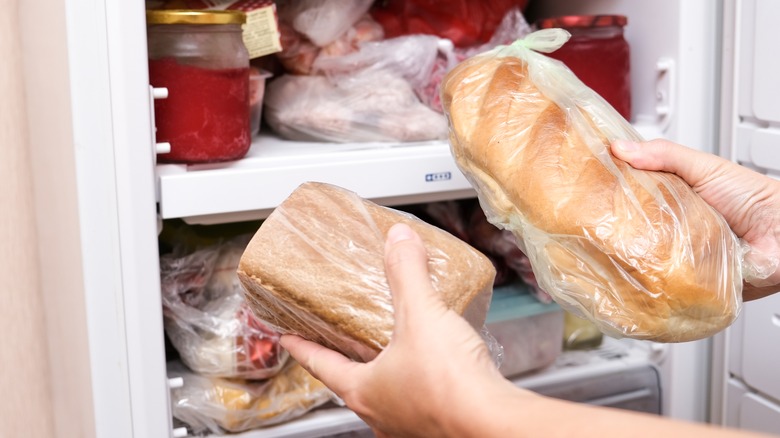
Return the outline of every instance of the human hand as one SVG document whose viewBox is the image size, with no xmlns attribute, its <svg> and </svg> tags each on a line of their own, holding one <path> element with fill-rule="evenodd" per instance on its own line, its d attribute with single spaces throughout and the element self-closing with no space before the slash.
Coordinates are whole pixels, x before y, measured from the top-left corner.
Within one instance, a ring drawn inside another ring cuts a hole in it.
<svg viewBox="0 0 780 438">
<path fill-rule="evenodd" d="M 658 139 L 652 141 L 639 143 L 623 140 L 614 141 L 611 148 L 614 155 L 637 169 L 671 172 L 681 177 L 710 205 L 724 216 L 732 230 L 750 246 L 751 250 L 746 256 L 746 262 L 769 267 L 774 271 L 764 280 L 757 280 L 745 283 L 742 298 L 746 301 L 758 298 L 780 291 L 780 268 L 777 263 L 780 258 L 780 182 L 715 155 L 691 149 L 669 141 Z"/>
<path fill-rule="evenodd" d="M 467 436 L 459 422 L 466 421 L 497 395 L 516 390 L 498 371 L 483 340 L 465 320 L 447 307 L 432 287 L 427 267 L 428 257 L 420 237 L 406 225 L 397 224 L 389 230 L 385 247 L 385 270 L 392 294 L 395 320 L 392 338 L 387 347 L 370 363 L 357 363 L 336 352 L 293 335 L 282 335 L 281 344 L 306 369 L 330 388 L 381 437 L 403 436 L 408 437 Z"/>
</svg>

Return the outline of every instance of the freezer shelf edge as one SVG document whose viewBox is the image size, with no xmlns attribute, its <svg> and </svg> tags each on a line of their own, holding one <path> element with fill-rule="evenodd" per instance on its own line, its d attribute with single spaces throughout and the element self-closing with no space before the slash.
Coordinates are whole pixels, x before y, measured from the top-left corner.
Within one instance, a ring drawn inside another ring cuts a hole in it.
<svg viewBox="0 0 780 438">
<path fill-rule="evenodd" d="M 192 166 L 172 164 L 161 164 L 157 166 L 160 191 L 159 213 L 163 219 L 204 217 L 199 223 L 220 221 L 215 216 L 226 214 L 242 214 L 261 218 L 278 205 L 300 184 L 306 181 L 317 181 L 331 183 L 353 191 L 367 199 L 388 201 L 380 203 L 398 203 L 405 198 L 427 201 L 463 197 L 471 192 L 471 186 L 457 167 L 446 142 L 430 142 L 392 147 L 372 145 L 323 145 L 321 150 L 313 149 L 310 144 L 269 140 L 263 143 L 263 136 L 252 145 L 254 150 L 244 159 L 230 163 Z"/>
</svg>

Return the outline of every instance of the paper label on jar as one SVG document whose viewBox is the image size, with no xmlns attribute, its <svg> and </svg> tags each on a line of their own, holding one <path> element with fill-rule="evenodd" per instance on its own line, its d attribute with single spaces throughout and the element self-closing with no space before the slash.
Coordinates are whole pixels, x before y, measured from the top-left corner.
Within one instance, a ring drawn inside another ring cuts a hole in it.
<svg viewBox="0 0 780 438">
<path fill-rule="evenodd" d="M 189 0 L 185 3 L 187 8 L 217 10 L 239 10 L 245 12 L 247 19 L 243 27 L 243 40 L 251 59 L 256 58 L 278 52 L 282 50 L 281 42 L 275 3 L 271 0 Z"/>
<path fill-rule="evenodd" d="M 256 58 L 278 52 L 282 50 L 278 25 L 274 4 L 266 7 L 246 11 L 247 19 L 243 29 L 243 41 L 249 53 L 249 58 Z"/>
</svg>

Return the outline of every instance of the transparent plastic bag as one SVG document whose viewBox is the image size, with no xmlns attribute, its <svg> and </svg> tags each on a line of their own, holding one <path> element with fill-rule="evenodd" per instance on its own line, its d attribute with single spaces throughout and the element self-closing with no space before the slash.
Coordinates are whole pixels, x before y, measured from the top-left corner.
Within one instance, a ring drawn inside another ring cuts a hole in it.
<svg viewBox="0 0 780 438">
<path fill-rule="evenodd" d="M 266 90 L 263 113 L 268 124 L 277 134 L 289 140 L 346 143 L 355 142 L 416 142 L 447 138 L 447 125 L 444 116 L 422 104 L 409 83 L 401 77 L 383 69 L 360 71 L 333 81 L 323 76 L 304 76 L 284 75 L 269 83 Z"/>
<path fill-rule="evenodd" d="M 279 372 L 289 355 L 278 343 L 279 335 L 257 319 L 248 307 L 235 271 L 249 236 L 243 236 L 223 243 L 209 246 L 186 255 L 175 252 L 161 256 L 161 283 L 165 329 L 169 339 L 186 365 L 205 376 L 257 379 L 269 378 Z"/>
<path fill-rule="evenodd" d="M 295 360 L 290 360 L 281 372 L 269 380 L 259 381 L 235 380 L 202 376 L 192 372 L 180 363 L 175 361 L 168 363 L 168 378 L 182 377 L 184 384 L 180 387 L 171 389 L 171 403 L 173 416 L 187 425 L 196 434 L 207 432 L 220 435 L 226 432 L 239 432 L 286 422 L 299 417 L 310 411 L 331 401 L 335 401 L 335 395 L 322 383 L 306 371 Z"/>
<path fill-rule="evenodd" d="M 283 22 L 279 23 L 280 38 L 283 50 L 275 55 L 287 72 L 294 74 L 308 75 L 313 73 L 313 65 L 316 59 L 321 56 L 343 56 L 358 50 L 362 43 L 380 40 L 384 37 L 381 26 L 372 20 L 369 14 L 365 14 L 359 19 L 338 38 L 324 46 L 318 46 L 301 33 L 297 31 L 291 26 Z"/>
<path fill-rule="evenodd" d="M 337 351 L 357 361 L 371 361 L 391 340 L 394 325 L 392 298 L 384 267 L 384 248 L 387 231 L 393 225 L 400 222 L 408 225 L 420 235 L 428 252 L 428 265 L 433 288 L 440 294 L 447 307 L 461 315 L 478 331 L 483 327 L 490 302 L 495 271 L 489 261 L 480 253 L 455 237 L 407 213 L 374 204 L 345 189 L 330 184 L 309 182 L 301 185 L 265 220 L 247 247 L 239 265 L 238 273 L 247 299 L 256 315 L 281 333 L 292 333 Z"/>
<path fill-rule="evenodd" d="M 313 68 L 314 72 L 323 74 L 333 80 L 338 78 L 345 79 L 356 72 L 384 70 L 404 79 L 409 83 L 423 102 L 431 99 L 426 91 L 437 78 L 435 69 L 450 70 L 456 63 L 455 51 L 451 41 L 428 35 L 412 35 L 359 44 L 358 50 L 343 56 L 320 56 L 314 61 Z"/>
<path fill-rule="evenodd" d="M 450 120 L 452 152 L 459 166 L 476 190 L 489 222 L 516 234 L 521 249 L 529 256 L 538 283 L 565 309 L 595 322 L 603 332 L 612 336 L 675 342 L 705 338 L 723 329 L 733 322 L 740 310 L 743 277 L 742 246 L 721 215 L 704 202 L 681 178 L 667 173 L 636 170 L 611 155 L 608 144 L 617 139 L 643 140 L 633 127 L 603 99 L 577 79 L 565 65 L 538 52 L 551 52 L 566 42 L 570 34 L 560 29 L 545 29 L 507 46 L 502 46 L 464 61 L 445 78 L 442 88 L 446 112 Z"/>
<path fill-rule="evenodd" d="M 373 0 L 341 0 L 337 1 L 323 0 L 276 0 L 279 20 L 287 24 L 300 33 L 318 47 L 324 47 L 333 42 L 350 29 L 360 18 L 366 14 Z"/>
<path fill-rule="evenodd" d="M 489 40 L 495 32 L 507 10 L 514 8 L 521 10 L 528 4 L 528 0 L 457 0 L 444 3 L 428 0 L 384 0 L 375 4 L 371 11 L 373 15 L 383 26 L 390 37 L 413 34 L 422 34 L 435 35 L 450 39 L 458 47 L 468 47 L 484 43 Z"/>
<path fill-rule="evenodd" d="M 527 22 L 520 8 L 516 7 L 508 11 L 490 39 L 487 43 L 474 46 L 462 47 L 457 47 L 451 52 L 443 50 L 431 70 L 428 82 L 421 88 L 416 89 L 418 95 L 423 103 L 438 112 L 442 112 L 440 93 L 441 82 L 446 74 L 454 67 L 453 62 L 456 64 L 472 56 L 492 49 L 500 45 L 508 44 L 531 33 L 531 27 Z"/>
</svg>

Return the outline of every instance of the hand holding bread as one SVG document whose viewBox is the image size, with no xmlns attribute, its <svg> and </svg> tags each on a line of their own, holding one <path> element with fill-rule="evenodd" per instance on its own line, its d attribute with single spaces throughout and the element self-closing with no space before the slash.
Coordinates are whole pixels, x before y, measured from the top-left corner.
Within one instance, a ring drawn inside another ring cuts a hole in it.
<svg viewBox="0 0 780 438">
<path fill-rule="evenodd" d="M 244 251 L 238 266 L 238 275 L 245 292 L 245 296 L 256 316 L 282 334 L 295 334 L 340 352 L 354 360 L 369 361 L 389 343 L 394 324 L 393 306 L 383 260 L 384 240 L 390 227 L 399 222 L 407 224 L 421 236 L 426 245 L 431 281 L 447 306 L 462 316 L 479 332 L 484 324 L 491 298 L 495 270 L 489 259 L 459 239 L 409 214 L 375 204 L 346 189 L 325 183 L 308 182 L 301 185 L 265 220 Z"/>
<path fill-rule="evenodd" d="M 610 154 L 609 144 L 618 138 L 641 141 L 639 134 L 607 103 L 578 80 L 564 65 L 526 47 L 530 44 L 554 49 L 557 29 L 530 34 L 528 39 L 478 55 L 460 64 L 447 75 L 442 86 L 443 104 L 450 123 L 450 142 L 455 161 L 476 190 L 489 221 L 500 228 L 511 230 L 531 261 L 539 284 L 567 309 L 595 321 L 606 334 L 666 342 L 687 341 L 707 337 L 727 327 L 737 316 L 741 306 L 742 272 L 740 243 L 723 217 L 675 174 L 637 170 Z"/>
</svg>

